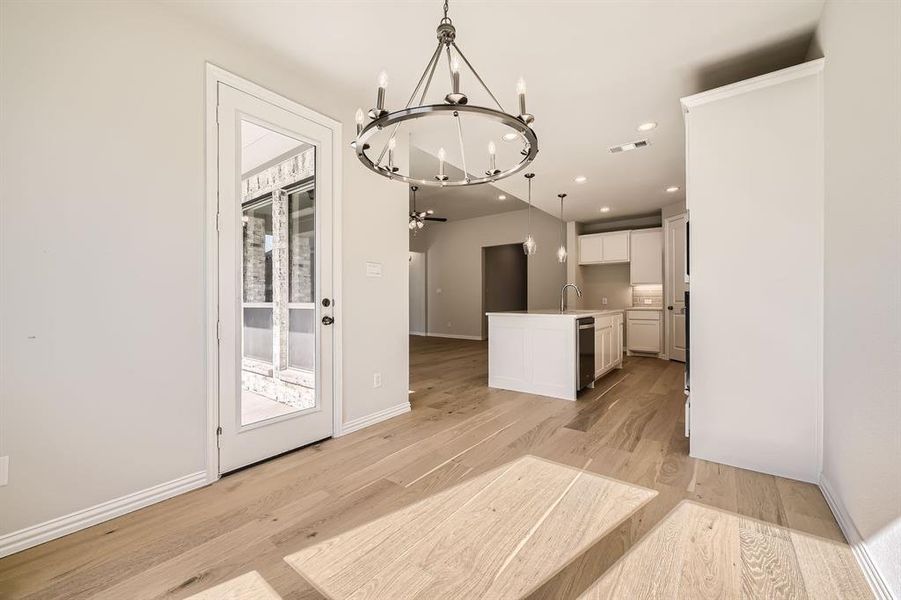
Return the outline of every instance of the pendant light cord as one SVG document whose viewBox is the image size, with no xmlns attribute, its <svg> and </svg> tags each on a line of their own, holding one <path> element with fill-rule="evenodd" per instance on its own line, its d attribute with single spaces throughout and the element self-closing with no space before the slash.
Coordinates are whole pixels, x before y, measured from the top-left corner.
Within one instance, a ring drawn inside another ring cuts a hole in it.
<svg viewBox="0 0 901 600">
<path fill-rule="evenodd" d="M 531 178 L 528 178 L 528 187 L 529 209 L 528 215 L 529 231 L 529 235 L 531 235 L 531 210 L 532 206 L 531 199 Z"/>
</svg>

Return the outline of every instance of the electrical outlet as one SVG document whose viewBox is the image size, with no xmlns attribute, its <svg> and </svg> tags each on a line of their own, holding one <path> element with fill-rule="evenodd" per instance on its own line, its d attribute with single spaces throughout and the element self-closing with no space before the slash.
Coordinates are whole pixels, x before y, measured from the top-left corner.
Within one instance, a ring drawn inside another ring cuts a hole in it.
<svg viewBox="0 0 901 600">
<path fill-rule="evenodd" d="M 8 484 L 9 460 L 9 456 L 0 457 L 0 487 L 4 486 Z"/>
<path fill-rule="evenodd" d="M 450 328 L 453 326 L 453 322 L 452 321 L 448 321 L 447 323 L 447 327 Z"/>
<path fill-rule="evenodd" d="M 378 388 L 382 386 L 382 374 L 379 372 L 377 372 L 373 374 L 373 388 Z"/>
<path fill-rule="evenodd" d="M 602 305 L 605 305 L 605 307 L 608 303 L 608 298 L 606 297 L 602 297 Z"/>
</svg>

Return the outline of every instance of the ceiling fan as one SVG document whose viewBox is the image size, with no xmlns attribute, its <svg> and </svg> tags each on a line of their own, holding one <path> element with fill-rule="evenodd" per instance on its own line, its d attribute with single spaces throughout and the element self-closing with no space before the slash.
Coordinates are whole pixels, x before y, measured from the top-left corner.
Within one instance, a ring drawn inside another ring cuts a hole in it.
<svg viewBox="0 0 901 600">
<path fill-rule="evenodd" d="M 423 211 L 417 211 L 416 206 L 416 193 L 419 188 L 415 185 L 410 187 L 412 194 L 412 208 L 409 214 L 409 227 L 415 234 L 418 230 L 423 228 L 426 221 L 446 222 L 448 218 L 434 216 L 434 210 L 430 209 Z"/>
</svg>

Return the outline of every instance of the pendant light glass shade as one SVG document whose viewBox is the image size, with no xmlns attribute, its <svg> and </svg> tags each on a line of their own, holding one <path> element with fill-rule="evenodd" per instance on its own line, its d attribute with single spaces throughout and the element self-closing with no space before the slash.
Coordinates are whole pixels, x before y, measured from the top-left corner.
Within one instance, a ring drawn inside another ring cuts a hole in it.
<svg viewBox="0 0 901 600">
<path fill-rule="evenodd" d="M 556 254 L 559 263 L 564 263 L 567 261 L 566 236 L 566 225 L 563 219 L 563 200 L 567 194 L 563 193 L 557 195 L 560 199 L 560 208 L 561 232 L 561 242 Z"/>
<path fill-rule="evenodd" d="M 527 237 L 523 244 L 524 253 L 529 256 L 535 255 L 537 251 L 537 244 L 531 234 L 531 212 L 532 208 L 531 199 L 531 182 L 535 175 L 534 173 L 527 173 L 525 176 L 528 182 L 528 202 L 529 206 L 528 211 L 528 226 Z"/>
<path fill-rule="evenodd" d="M 557 251 L 557 256 L 558 262 L 563 263 L 567 262 L 567 251 L 564 245 L 561 245 Z"/>
</svg>

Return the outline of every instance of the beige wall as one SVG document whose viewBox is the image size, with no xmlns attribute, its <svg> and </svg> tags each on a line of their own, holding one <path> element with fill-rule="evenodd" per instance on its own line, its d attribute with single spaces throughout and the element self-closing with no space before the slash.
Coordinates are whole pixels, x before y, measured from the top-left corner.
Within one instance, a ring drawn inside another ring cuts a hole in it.
<svg viewBox="0 0 901 600">
<path fill-rule="evenodd" d="M 528 211 L 524 210 L 444 223 L 429 223 L 424 230 L 410 241 L 410 251 L 427 251 L 428 290 L 427 295 L 429 334 L 443 334 L 482 338 L 482 274 L 481 269 L 482 247 L 522 242 L 528 225 Z M 528 309 L 552 308 L 559 305 L 560 291 L 565 275 L 565 266 L 557 262 L 555 252 L 560 243 L 562 225 L 559 220 L 537 209 L 532 210 L 533 235 L 538 245 L 538 253 L 528 259 Z"/>
<path fill-rule="evenodd" d="M 864 541 L 865 549 L 894 597 L 901 598 L 901 370 L 901 110 L 901 5 L 897 2 L 848 2 L 828 1 L 814 43 L 825 57 L 825 205 L 823 478 Z"/>
<path fill-rule="evenodd" d="M 0 455 L 10 456 L 9 485 L 0 488 L 0 535 L 205 470 L 205 416 L 204 161 L 205 61 L 209 61 L 344 122 L 343 257 L 344 393 L 345 421 L 407 402 L 407 188 L 373 175 L 359 166 L 350 149 L 354 109 L 366 103 L 305 68 L 238 40 L 223 38 L 161 5 L 143 2 L 3 2 L 0 6 L 0 47 L 2 84 L 0 206 L 2 242 L 0 314 Z M 383 263 L 383 278 L 365 278 L 364 260 Z M 382 372 L 382 388 L 371 388 L 373 371 Z"/>
</svg>

